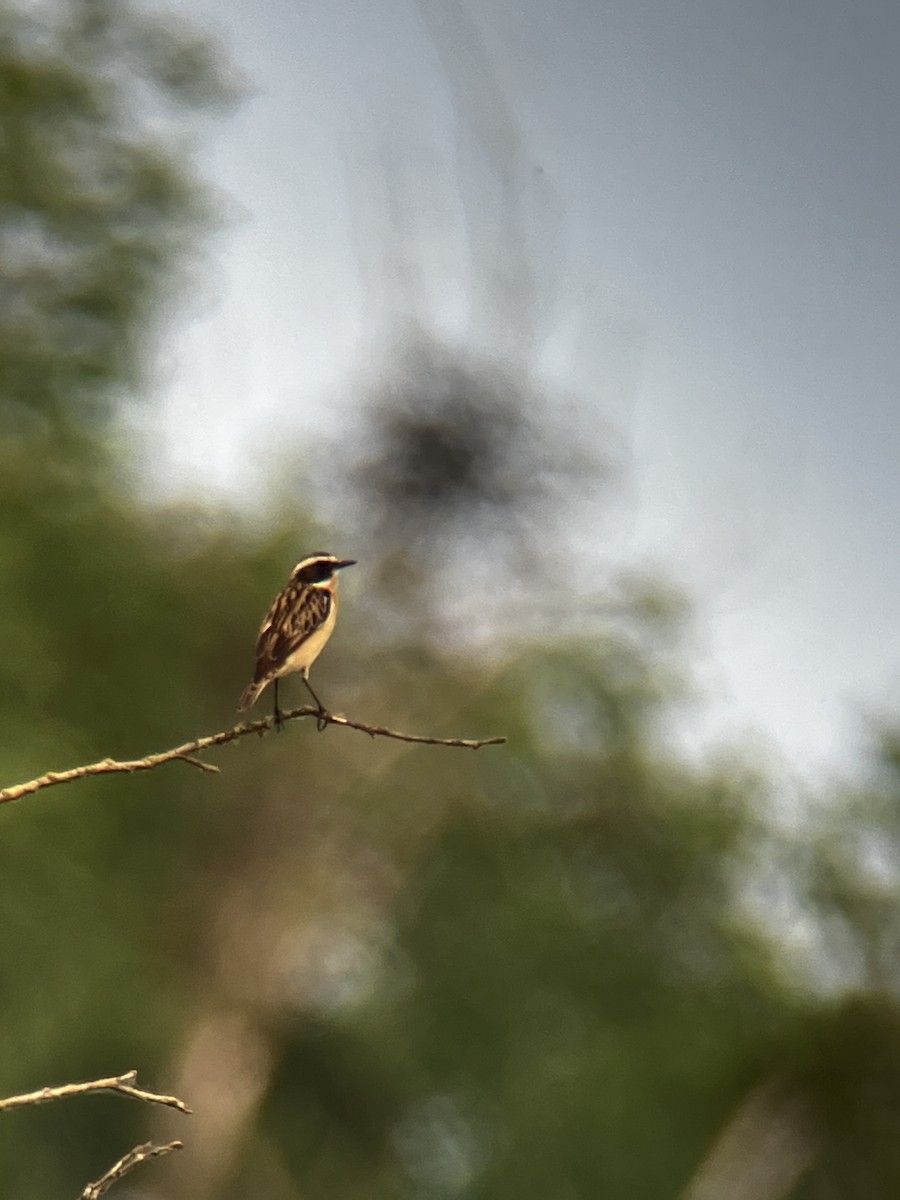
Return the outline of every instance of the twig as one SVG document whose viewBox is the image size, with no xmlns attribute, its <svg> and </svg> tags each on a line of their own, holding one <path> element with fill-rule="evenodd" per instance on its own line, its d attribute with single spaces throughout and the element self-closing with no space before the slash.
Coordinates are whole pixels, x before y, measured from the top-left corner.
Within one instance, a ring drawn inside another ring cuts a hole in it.
<svg viewBox="0 0 900 1200">
<path fill-rule="evenodd" d="M 44 1088 L 33 1092 L 0 1098 L 0 1113 L 15 1108 L 36 1105 L 51 1101 L 100 1092 L 114 1092 L 136 1100 L 171 1107 L 189 1115 L 191 1109 L 178 1097 L 151 1092 L 137 1086 L 137 1072 L 133 1070 L 120 1075 L 83 1082 Z M 183 1142 L 175 1141 L 165 1144 L 144 1143 L 132 1149 L 115 1163 L 95 1181 L 86 1185 L 79 1196 L 79 1200 L 97 1200 L 117 1181 L 147 1159 L 160 1157 L 183 1147 Z"/>
<path fill-rule="evenodd" d="M 30 1093 L 0 1098 L 0 1112 L 7 1111 L 15 1108 L 104 1091 L 109 1091 L 142 1101 L 171 1107 L 187 1114 L 191 1114 L 191 1109 L 177 1097 L 150 1092 L 136 1086 L 137 1072 L 133 1070 L 121 1075 L 84 1082 L 67 1084 L 55 1087 L 47 1087 Z"/>
<path fill-rule="evenodd" d="M 317 715 L 326 723 L 353 729 L 366 733 L 373 737 L 379 736 L 410 743 L 450 747 L 465 748 L 476 750 L 489 745 L 501 745 L 506 743 L 506 737 L 501 736 L 482 739 L 442 738 L 423 735 L 408 734 L 385 727 L 361 723 L 337 714 L 325 713 L 320 714 L 314 709 L 297 710 L 284 714 L 285 719 L 298 715 Z"/>
<path fill-rule="evenodd" d="M 141 1163 L 149 1159 L 164 1156 L 175 1150 L 183 1148 L 183 1143 L 178 1140 L 165 1144 L 144 1143 L 134 1148 L 116 1162 L 97 1180 L 86 1185 L 79 1196 L 79 1200 L 98 1200 L 111 1186 Z"/>
<path fill-rule="evenodd" d="M 231 729 L 196 739 L 175 748 L 138 759 L 121 761 L 108 758 L 94 763 L 59 772 L 51 772 L 21 784 L 0 790 L 0 804 L 11 802 L 48 787 L 98 775 L 139 772 L 153 769 L 165 763 L 180 760 L 209 772 L 218 772 L 219 768 L 194 757 L 197 752 L 234 741 L 253 733 L 263 736 L 275 727 L 274 716 L 236 726 Z M 340 715 L 322 712 L 311 706 L 303 706 L 281 713 L 282 722 L 311 716 L 325 723 L 357 730 L 371 735 L 417 744 L 464 748 L 476 750 L 485 746 L 505 744 L 506 737 L 494 737 L 483 739 L 442 738 L 404 733 L 384 727 L 357 722 Z"/>
</svg>

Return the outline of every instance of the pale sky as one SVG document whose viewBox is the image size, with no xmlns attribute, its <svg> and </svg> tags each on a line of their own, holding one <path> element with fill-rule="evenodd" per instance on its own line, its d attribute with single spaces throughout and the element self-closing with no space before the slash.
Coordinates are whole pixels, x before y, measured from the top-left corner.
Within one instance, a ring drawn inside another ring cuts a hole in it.
<svg viewBox="0 0 900 1200">
<path fill-rule="evenodd" d="M 617 426 L 631 459 L 621 530 L 602 550 L 628 563 L 656 563 L 687 588 L 697 604 L 694 667 L 708 698 L 701 737 L 728 741 L 756 729 L 804 772 L 852 766 L 860 749 L 859 711 L 900 704 L 900 496 L 895 475 L 900 452 L 900 7 L 892 0 L 686 0 L 480 1 L 475 9 L 495 78 L 536 178 L 556 197 L 559 242 L 538 259 L 550 290 L 542 367 L 580 397 L 584 438 L 599 440 L 604 419 Z M 200 299 L 167 341 L 159 408 L 142 418 L 148 470 L 164 487 L 255 498 L 266 486 L 273 442 L 340 424 L 343 402 L 390 311 L 375 304 L 378 262 L 365 262 L 367 193 L 380 153 L 398 157 L 421 209 L 415 225 L 431 283 L 423 302 L 449 330 L 467 291 L 453 218 L 454 123 L 446 75 L 414 2 L 335 0 L 183 0 L 185 13 L 218 29 L 255 93 L 204 145 L 200 164 L 230 199 L 229 224 L 217 238 Z M 548 220 L 539 189 L 529 211 Z M 372 231 L 384 219 L 373 194 Z M 454 71 L 453 39 L 443 50 Z"/>
</svg>

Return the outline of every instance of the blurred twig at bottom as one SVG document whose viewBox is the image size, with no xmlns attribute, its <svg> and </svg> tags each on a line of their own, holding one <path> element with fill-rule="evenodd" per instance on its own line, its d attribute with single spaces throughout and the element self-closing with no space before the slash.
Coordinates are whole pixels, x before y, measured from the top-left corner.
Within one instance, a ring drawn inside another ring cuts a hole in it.
<svg viewBox="0 0 900 1200">
<path fill-rule="evenodd" d="M 134 1148 L 112 1165 L 101 1177 L 85 1186 L 79 1196 L 79 1200 L 97 1200 L 118 1180 L 122 1178 L 142 1162 L 148 1159 L 165 1156 L 175 1150 L 183 1148 L 183 1143 L 178 1140 L 164 1144 L 145 1143 Z"/>
<path fill-rule="evenodd" d="M 0 1098 L 0 1113 L 17 1108 L 37 1105 L 56 1100 L 103 1092 L 114 1092 L 143 1102 L 171 1107 L 186 1114 L 191 1112 L 190 1108 L 177 1097 L 148 1091 L 137 1086 L 137 1072 L 133 1070 L 120 1075 L 82 1082 L 42 1088 L 36 1091 Z M 133 1148 L 120 1158 L 96 1180 L 86 1185 L 79 1194 L 79 1200 L 97 1200 L 117 1181 L 148 1159 L 164 1156 L 183 1146 L 182 1142 L 175 1141 L 165 1144 L 143 1143 Z"/>
<path fill-rule="evenodd" d="M 238 725 L 231 729 L 192 740 L 172 749 L 133 760 L 115 760 L 110 758 L 59 772 L 50 772 L 26 782 L 0 790 L 0 804 L 14 801 L 48 787 L 98 775 L 140 772 L 153 769 L 170 761 L 184 761 L 206 772 L 218 773 L 219 767 L 196 758 L 199 751 L 231 742 L 252 733 L 263 736 L 276 726 L 275 716 Z M 311 716 L 323 723 L 357 730 L 373 737 L 382 737 L 409 743 L 477 750 L 485 746 L 505 744 L 506 737 L 491 737 L 484 739 L 444 738 L 412 734 L 352 720 L 342 715 L 321 711 L 311 706 L 303 706 L 280 713 L 280 723 Z"/>
</svg>

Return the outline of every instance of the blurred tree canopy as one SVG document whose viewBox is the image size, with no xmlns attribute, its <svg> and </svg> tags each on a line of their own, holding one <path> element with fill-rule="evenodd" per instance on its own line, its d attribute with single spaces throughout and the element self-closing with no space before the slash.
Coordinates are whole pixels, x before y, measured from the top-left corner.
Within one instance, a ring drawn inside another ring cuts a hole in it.
<svg viewBox="0 0 900 1200">
<path fill-rule="evenodd" d="M 146 1136 L 183 1136 L 182 1156 L 142 1167 L 131 1192 L 178 1200 L 412 1197 L 806 1200 L 895 1197 L 900 1186 L 900 1010 L 897 1003 L 900 837 L 896 725 L 878 731 L 869 780 L 833 788 L 794 830 L 779 819 L 779 794 L 757 764 L 687 765 L 666 742 L 666 716 L 684 700 L 683 600 L 659 584 L 622 580 L 590 620 L 566 622 L 573 548 L 553 519 L 605 479 L 606 461 L 548 416 L 528 371 L 417 333 L 363 401 L 366 430 L 346 482 L 347 520 L 328 528 L 310 500 L 253 528 L 234 511 L 148 505 L 131 494 L 112 422 L 119 399 L 138 385 L 165 305 L 177 296 L 192 245 L 215 209 L 193 176 L 184 128 L 228 97 L 228 69 L 197 33 L 116 3 L 74 1 L 45 11 L 0 7 L 0 776 L 4 783 L 97 757 L 137 755 L 231 723 L 262 608 L 301 552 L 328 543 L 357 554 L 367 582 L 351 595 L 317 678 L 333 708 L 416 731 L 508 735 L 509 746 L 476 754 L 372 742 L 347 731 L 295 724 L 284 736 L 222 749 L 216 778 L 173 764 L 141 777 L 85 781 L 0 808 L 0 1094 L 139 1067 L 145 1083 L 182 1094 L 196 1112 L 189 1122 L 103 1096 L 0 1115 L 0 1166 L 6 1195 L 24 1200 L 70 1195 Z M 501 563 L 533 614 L 504 628 L 490 572 Z M 480 556 L 467 606 L 450 594 L 449 555 Z M 474 604 L 485 612 L 490 641 L 468 637 Z"/>
<path fill-rule="evenodd" d="M 199 112 L 221 105 L 231 95 L 212 46 L 163 18 L 151 18 L 126 5 L 100 0 L 68 0 L 67 4 L 22 8 L 6 2 L 0 10 L 0 256 L 3 266 L 0 301 L 0 423 L 7 449 L 10 435 L 71 434 L 108 415 L 117 395 L 136 382 L 148 342 L 149 324 L 172 288 L 173 272 L 211 211 L 188 168 L 182 144 L 188 121 Z"/>
</svg>

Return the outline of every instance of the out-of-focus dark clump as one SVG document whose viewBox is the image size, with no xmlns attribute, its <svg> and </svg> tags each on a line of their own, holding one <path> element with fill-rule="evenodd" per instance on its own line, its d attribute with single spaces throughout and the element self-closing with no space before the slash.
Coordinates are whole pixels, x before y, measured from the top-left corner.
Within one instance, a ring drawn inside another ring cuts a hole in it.
<svg viewBox="0 0 900 1200">
<path fill-rule="evenodd" d="M 604 452 L 578 439 L 578 430 L 558 415 L 523 369 L 464 348 L 453 347 L 422 331 L 400 346 L 363 404 L 364 432 L 360 442 L 359 463 L 350 476 L 363 513 L 367 513 L 378 545 L 389 550 L 401 547 L 425 561 L 440 559 L 447 545 L 462 543 L 464 548 L 500 551 L 516 538 L 561 538 L 558 547 L 550 540 L 545 549 L 564 549 L 564 536 L 556 527 L 563 516 L 561 506 L 571 505 L 585 489 L 595 489 L 608 473 Z"/>
<path fill-rule="evenodd" d="M 433 333 L 417 327 L 389 347 L 382 364 L 360 391 L 353 435 L 344 431 L 323 461 L 345 463 L 343 478 L 330 474 L 319 489 L 341 523 L 352 527 L 367 566 L 367 593 L 386 602 L 376 610 L 388 630 L 401 618 L 407 628 L 430 629 L 444 645 L 474 637 L 510 635 L 549 621 L 567 620 L 577 611 L 578 578 L 602 536 L 614 471 L 606 425 L 587 407 L 550 395 L 526 365 L 446 342 Z M 571 598 L 560 612 L 559 588 L 567 589 Z"/>
</svg>

